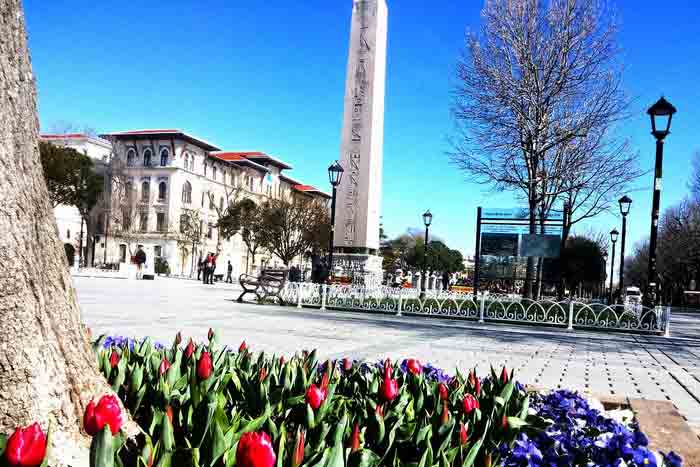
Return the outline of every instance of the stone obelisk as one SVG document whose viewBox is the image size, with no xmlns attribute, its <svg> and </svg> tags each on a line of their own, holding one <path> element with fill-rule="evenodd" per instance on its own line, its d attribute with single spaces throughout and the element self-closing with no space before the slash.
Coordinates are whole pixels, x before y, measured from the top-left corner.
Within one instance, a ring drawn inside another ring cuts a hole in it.
<svg viewBox="0 0 700 467">
<path fill-rule="evenodd" d="M 340 162 L 344 169 L 337 199 L 334 244 L 335 257 L 333 266 L 335 273 L 366 285 L 376 284 L 381 278 L 381 259 L 378 255 L 383 147 L 385 84 L 386 66 L 387 26 L 388 11 L 385 0 L 353 0 L 350 41 L 345 92 Z"/>
</svg>

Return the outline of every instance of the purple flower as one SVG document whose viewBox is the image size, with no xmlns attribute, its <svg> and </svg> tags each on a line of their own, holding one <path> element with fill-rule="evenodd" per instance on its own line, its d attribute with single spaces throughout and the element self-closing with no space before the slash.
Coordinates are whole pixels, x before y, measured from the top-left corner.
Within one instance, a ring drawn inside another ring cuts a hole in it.
<svg viewBox="0 0 700 467">
<path fill-rule="evenodd" d="M 656 459 L 653 453 L 649 451 L 646 447 L 639 447 L 634 451 L 633 458 L 634 461 L 637 465 L 642 466 L 656 467 L 657 465 Z"/>
<path fill-rule="evenodd" d="M 660 452 L 663 458 L 666 467 L 682 467 L 682 458 L 672 451 L 667 454 L 662 453 L 664 452 Z"/>
<path fill-rule="evenodd" d="M 523 433 L 515 443 L 509 462 L 505 465 L 516 467 L 538 467 L 542 465 L 543 455 L 536 445 Z"/>
</svg>

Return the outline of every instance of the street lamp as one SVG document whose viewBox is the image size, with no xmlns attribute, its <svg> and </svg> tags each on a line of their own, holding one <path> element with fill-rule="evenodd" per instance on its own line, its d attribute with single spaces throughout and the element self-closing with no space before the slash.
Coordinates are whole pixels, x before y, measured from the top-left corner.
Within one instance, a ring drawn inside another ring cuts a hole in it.
<svg viewBox="0 0 700 467">
<path fill-rule="evenodd" d="M 612 305 L 613 287 L 614 266 L 615 258 L 615 252 L 616 244 L 619 234 L 619 233 L 615 228 L 610 232 L 610 236 L 612 244 L 611 270 L 610 277 L 610 284 L 609 299 L 608 303 Z"/>
<path fill-rule="evenodd" d="M 676 108 L 662 97 L 658 101 L 647 110 L 651 120 L 652 128 L 652 134 L 656 140 L 656 150 L 654 182 L 653 202 L 651 216 L 651 228 L 649 252 L 648 273 L 648 287 L 645 295 L 645 299 L 647 306 L 658 305 L 659 301 L 659 287 L 657 274 L 656 253 L 661 186 L 662 175 L 663 143 L 665 138 L 670 132 L 672 117 L 676 112 Z"/>
<path fill-rule="evenodd" d="M 427 264 L 428 248 L 429 228 L 432 222 L 432 215 L 429 210 L 422 215 L 425 227 L 424 250 L 423 273 L 422 272 L 421 291 L 420 297 L 422 300 L 425 296 L 426 285 L 427 279 Z"/>
<path fill-rule="evenodd" d="M 329 278 L 332 279 L 333 273 L 333 255 L 334 233 L 336 202 L 337 188 L 341 181 L 344 170 L 337 160 L 328 168 L 329 179 L 332 189 L 331 216 L 331 222 L 329 244 Z"/>
<path fill-rule="evenodd" d="M 621 253 L 620 262 L 619 281 L 619 285 L 621 292 L 621 300 L 622 298 L 622 294 L 624 291 L 624 269 L 625 251 L 626 229 L 626 217 L 629 213 L 632 201 L 632 199 L 625 195 L 618 200 L 619 205 L 621 214 L 623 219 L 622 228 Z"/>
<path fill-rule="evenodd" d="M 609 256 L 607 251 L 602 253 L 603 266 L 602 279 L 600 284 L 601 288 L 601 292 L 600 295 L 601 299 L 606 296 L 605 291 L 605 286 L 606 272 L 608 256 Z"/>
</svg>

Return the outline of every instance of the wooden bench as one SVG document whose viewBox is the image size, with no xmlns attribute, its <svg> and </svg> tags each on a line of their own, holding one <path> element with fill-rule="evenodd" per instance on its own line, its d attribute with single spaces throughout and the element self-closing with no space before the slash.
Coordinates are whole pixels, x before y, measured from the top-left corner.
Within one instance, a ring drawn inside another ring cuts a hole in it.
<svg viewBox="0 0 700 467">
<path fill-rule="evenodd" d="M 246 274 L 239 275 L 239 282 L 243 290 L 237 300 L 239 303 L 243 301 L 244 296 L 251 293 L 256 295 L 258 302 L 260 302 L 270 298 L 279 300 L 280 304 L 284 305 L 285 303 L 281 295 L 287 280 L 288 272 L 286 269 L 263 269 L 258 277 Z"/>
</svg>

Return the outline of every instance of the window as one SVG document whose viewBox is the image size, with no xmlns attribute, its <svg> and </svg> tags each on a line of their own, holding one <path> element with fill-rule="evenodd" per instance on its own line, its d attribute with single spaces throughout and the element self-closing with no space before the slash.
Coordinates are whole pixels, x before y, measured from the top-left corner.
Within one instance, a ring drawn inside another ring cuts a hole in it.
<svg viewBox="0 0 700 467">
<path fill-rule="evenodd" d="M 217 176 L 217 167 L 214 166 L 212 169 L 212 177 L 216 182 Z"/>
<path fill-rule="evenodd" d="M 169 153 L 168 149 L 166 148 L 162 148 L 160 154 L 160 166 L 164 166 L 168 165 Z"/>
<path fill-rule="evenodd" d="M 224 206 L 224 199 L 222 196 L 220 199 L 219 208 L 220 212 L 222 212 L 223 214 Z"/>
<path fill-rule="evenodd" d="M 126 245 L 124 244 L 120 244 L 119 247 L 119 252 L 120 262 L 122 263 L 126 262 Z"/>
<path fill-rule="evenodd" d="M 96 232 L 98 234 L 103 234 L 104 232 L 104 219 L 106 218 L 107 214 L 103 215 L 105 216 L 100 215 L 97 219 Z"/>
<path fill-rule="evenodd" d="M 191 199 L 192 189 L 191 184 L 187 181 L 186 181 L 183 186 L 182 193 L 182 203 L 185 204 L 189 204 L 191 203 Z"/>
<path fill-rule="evenodd" d="M 213 237 L 213 226 L 210 222 L 208 225 L 207 236 L 208 239 L 212 239 Z"/>
<path fill-rule="evenodd" d="M 194 155 L 191 155 L 190 160 L 190 165 L 189 170 L 193 172 L 195 171 L 195 159 Z"/>
<path fill-rule="evenodd" d="M 207 173 L 207 165 L 205 162 L 204 166 L 203 171 L 204 176 L 206 177 Z"/>
<path fill-rule="evenodd" d="M 205 196 L 206 196 L 205 192 L 202 192 L 201 207 L 204 207 L 205 203 Z"/>
<path fill-rule="evenodd" d="M 184 167 L 187 171 L 189 168 L 189 154 L 185 154 L 184 163 Z"/>
<path fill-rule="evenodd" d="M 163 202 L 166 198 L 167 190 L 167 186 L 166 182 L 163 181 L 159 183 L 158 192 L 158 199 Z"/>
<path fill-rule="evenodd" d="M 152 153 L 151 149 L 148 148 L 144 150 L 143 155 L 143 166 L 147 167 L 152 165 Z"/>
<path fill-rule="evenodd" d="M 184 234 L 187 229 L 188 225 L 188 216 L 185 214 L 181 214 L 180 219 L 180 232 Z"/>
<path fill-rule="evenodd" d="M 127 182 L 125 185 L 125 197 L 127 200 L 131 200 L 132 199 L 133 191 L 133 186 L 131 182 Z"/>
<path fill-rule="evenodd" d="M 162 246 L 158 245 L 156 246 L 154 246 L 154 256 L 157 257 L 161 257 L 162 255 Z"/>
<path fill-rule="evenodd" d="M 148 225 L 148 213 L 144 212 L 140 213 L 140 231 L 145 232 L 147 231 Z"/>
<path fill-rule="evenodd" d="M 127 152 L 127 166 L 133 166 L 135 165 L 136 153 L 134 149 L 129 149 Z"/>
<path fill-rule="evenodd" d="M 71 235 L 70 234 L 70 229 L 67 229 L 67 231 L 66 235 L 67 239 L 70 239 Z"/>
<path fill-rule="evenodd" d="M 141 192 L 141 201 L 145 203 L 148 203 L 150 198 L 150 184 L 148 181 L 144 181 L 143 183 L 142 181 Z"/>
<path fill-rule="evenodd" d="M 249 178 L 249 188 L 251 192 L 254 191 L 254 179 L 251 175 Z"/>
<path fill-rule="evenodd" d="M 209 208 L 210 210 L 214 210 L 215 209 L 214 198 L 210 193 L 209 196 Z"/>
<path fill-rule="evenodd" d="M 161 212 L 157 213 L 157 225 L 156 227 L 158 232 L 164 232 L 165 230 L 166 225 L 165 220 L 165 213 Z"/>
<path fill-rule="evenodd" d="M 131 227 L 131 213 L 130 209 L 126 208 L 122 208 L 122 225 L 123 229 L 128 231 Z"/>
</svg>

